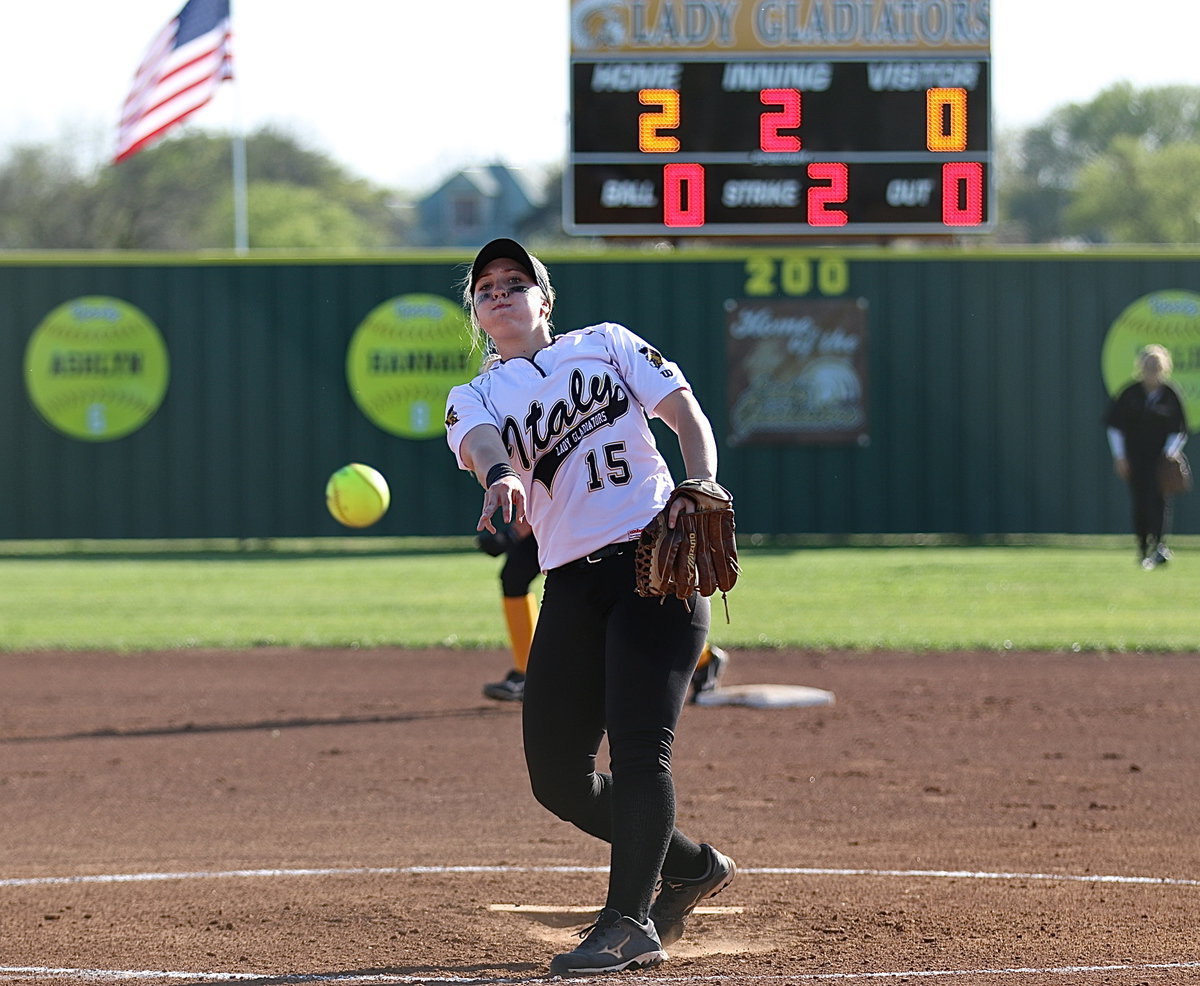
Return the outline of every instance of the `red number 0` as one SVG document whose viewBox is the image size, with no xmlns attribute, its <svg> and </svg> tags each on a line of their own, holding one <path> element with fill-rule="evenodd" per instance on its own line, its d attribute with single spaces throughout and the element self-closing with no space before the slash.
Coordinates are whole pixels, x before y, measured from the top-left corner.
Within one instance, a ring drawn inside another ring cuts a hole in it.
<svg viewBox="0 0 1200 986">
<path fill-rule="evenodd" d="M 703 166 L 697 163 L 665 164 L 663 174 L 663 190 L 664 224 L 669 227 L 699 227 L 704 225 L 705 172 Z"/>
<path fill-rule="evenodd" d="M 833 162 L 808 164 L 807 172 L 809 179 L 830 181 L 830 185 L 812 185 L 807 190 L 808 212 L 807 222 L 814 226 L 840 226 L 848 223 L 848 214 L 843 210 L 826 208 L 827 205 L 845 204 L 848 196 L 848 169 L 845 164 Z"/>
<path fill-rule="evenodd" d="M 984 184 L 982 164 L 977 162 L 949 162 L 942 165 L 942 222 L 948 226 L 972 226 L 981 224 L 983 217 L 983 202 Z"/>
</svg>

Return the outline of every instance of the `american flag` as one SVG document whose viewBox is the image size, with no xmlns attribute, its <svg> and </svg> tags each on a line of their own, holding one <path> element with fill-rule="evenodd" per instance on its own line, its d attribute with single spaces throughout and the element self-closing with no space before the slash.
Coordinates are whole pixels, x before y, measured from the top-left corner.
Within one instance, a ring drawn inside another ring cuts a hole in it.
<svg viewBox="0 0 1200 986">
<path fill-rule="evenodd" d="M 233 77 L 230 45 L 231 25 L 229 0 L 189 0 L 182 9 L 154 39 L 137 70 L 132 88 L 126 100 L 118 132 L 115 162 L 123 161 L 150 145 L 210 100 L 221 82 Z"/>
</svg>

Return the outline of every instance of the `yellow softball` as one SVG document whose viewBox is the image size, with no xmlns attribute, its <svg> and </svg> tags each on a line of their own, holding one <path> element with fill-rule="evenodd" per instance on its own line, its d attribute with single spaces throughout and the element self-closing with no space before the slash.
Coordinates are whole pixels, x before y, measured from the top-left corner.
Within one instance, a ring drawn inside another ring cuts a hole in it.
<svg viewBox="0 0 1200 986">
<path fill-rule="evenodd" d="M 376 523 L 388 509 L 390 502 L 390 491 L 384 476 L 372 467 L 359 463 L 351 463 L 334 472 L 326 484 L 326 503 L 331 515 L 343 525 L 355 528 L 364 528 Z"/>
</svg>

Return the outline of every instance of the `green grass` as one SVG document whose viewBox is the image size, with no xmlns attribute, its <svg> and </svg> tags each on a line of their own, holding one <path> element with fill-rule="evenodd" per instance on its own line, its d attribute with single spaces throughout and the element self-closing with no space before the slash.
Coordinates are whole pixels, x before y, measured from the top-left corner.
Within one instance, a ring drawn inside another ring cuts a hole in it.
<svg viewBox="0 0 1200 986">
<path fill-rule="evenodd" d="M 134 650 L 200 647 L 315 646 L 506 647 L 498 586 L 499 560 L 482 555 L 461 539 L 356 539 L 284 543 L 208 542 L 11 542 L 0 545 L 0 651 L 21 651 L 57 648 Z M 1200 651 L 1200 628 L 1194 600 L 1200 599 L 1200 540 L 1176 539 L 1177 559 L 1165 569 L 1147 573 L 1137 569 L 1125 538 L 1058 538 L 1022 545 L 892 544 L 854 545 L 742 546 L 743 579 L 729 597 L 730 624 L 717 596 L 713 608 L 713 639 L 731 647 L 893 649 L 1013 649 L 1111 651 Z"/>
</svg>

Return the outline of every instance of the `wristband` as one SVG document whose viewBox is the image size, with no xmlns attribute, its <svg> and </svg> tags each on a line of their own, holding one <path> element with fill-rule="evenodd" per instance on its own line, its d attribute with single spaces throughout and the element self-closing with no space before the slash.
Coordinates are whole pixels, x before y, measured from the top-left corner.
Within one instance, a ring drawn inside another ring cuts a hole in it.
<svg viewBox="0 0 1200 986">
<path fill-rule="evenodd" d="M 486 487 L 489 488 L 501 479 L 508 477 L 517 477 L 518 473 L 508 462 L 501 462 L 492 466 L 489 470 L 486 477 Z"/>
</svg>

